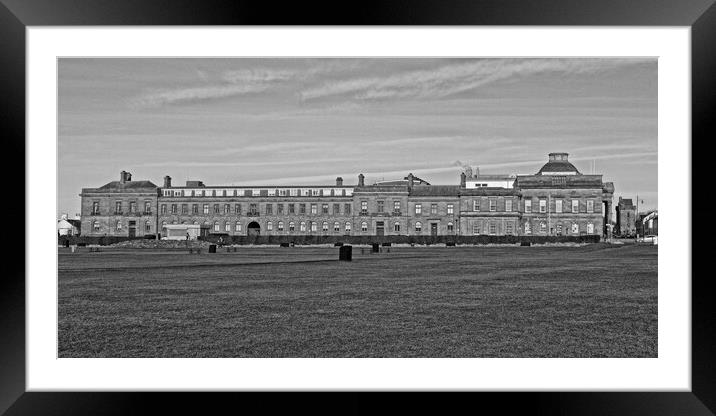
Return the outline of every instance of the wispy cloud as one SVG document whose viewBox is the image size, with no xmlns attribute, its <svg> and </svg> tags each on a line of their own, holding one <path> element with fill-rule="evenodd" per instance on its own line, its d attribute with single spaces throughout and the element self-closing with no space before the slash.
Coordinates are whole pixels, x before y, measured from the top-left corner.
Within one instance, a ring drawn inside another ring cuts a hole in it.
<svg viewBox="0 0 716 416">
<path fill-rule="evenodd" d="M 487 59 L 447 65 L 433 69 L 407 71 L 387 77 L 369 77 L 355 78 L 328 83 L 301 92 L 300 97 L 306 101 L 325 97 L 341 95 L 361 100 L 414 97 L 418 98 L 431 97 L 443 97 L 474 89 L 498 81 L 518 77 L 525 77 L 542 73 L 579 74 L 588 74 L 608 70 L 627 65 L 632 65 L 645 62 L 643 59 L 556 59 Z"/>
<path fill-rule="evenodd" d="M 278 85 L 293 81 L 305 82 L 325 74 L 355 68 L 357 64 L 339 61 L 323 61 L 302 69 L 291 69 L 259 68 L 228 70 L 219 75 L 221 82 L 208 84 L 210 78 L 208 73 L 202 70 L 196 70 L 197 77 L 203 84 L 196 86 L 186 86 L 157 90 L 151 90 L 129 100 L 130 107 L 139 109 L 157 107 L 168 105 L 223 98 L 263 92 Z"/>
</svg>

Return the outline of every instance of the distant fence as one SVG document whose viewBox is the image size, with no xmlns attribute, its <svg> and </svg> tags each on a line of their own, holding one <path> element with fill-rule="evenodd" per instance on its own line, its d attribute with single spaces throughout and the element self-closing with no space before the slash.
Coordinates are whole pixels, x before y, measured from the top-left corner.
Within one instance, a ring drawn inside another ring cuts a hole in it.
<svg viewBox="0 0 716 416">
<path fill-rule="evenodd" d="M 491 236 L 487 235 L 473 236 L 451 236 L 447 235 L 439 236 L 338 236 L 304 235 L 289 236 L 284 235 L 280 236 L 233 236 L 223 239 L 224 244 L 237 244 L 241 245 L 256 244 L 265 244 L 278 245 L 282 243 L 293 243 L 297 245 L 326 244 L 344 243 L 357 245 L 361 244 L 368 245 L 375 243 L 429 245 L 450 243 L 479 245 L 492 244 L 518 244 L 526 241 L 533 244 L 556 243 L 597 243 L 602 239 L 599 235 L 565 236 Z M 218 242 L 218 237 L 208 236 L 200 239 L 214 243 Z"/>
<path fill-rule="evenodd" d="M 525 242 L 533 244 L 558 243 L 598 243 L 602 238 L 598 235 L 560 236 L 492 236 L 488 235 L 470 236 L 451 236 L 447 235 L 437 236 L 338 236 L 304 235 L 256 236 L 210 236 L 198 238 L 204 241 L 215 243 L 222 237 L 224 244 L 253 245 L 276 245 L 292 243 L 298 245 L 331 244 L 339 243 L 359 245 L 359 244 L 368 245 L 375 243 L 430 245 L 450 243 L 472 245 L 501 244 L 519 244 Z M 95 245 L 108 245 L 134 239 L 143 239 L 143 237 L 128 238 L 130 237 L 108 236 L 99 237 L 89 236 L 59 236 L 58 243 L 63 246 L 68 239 L 70 245 L 80 244 Z"/>
</svg>

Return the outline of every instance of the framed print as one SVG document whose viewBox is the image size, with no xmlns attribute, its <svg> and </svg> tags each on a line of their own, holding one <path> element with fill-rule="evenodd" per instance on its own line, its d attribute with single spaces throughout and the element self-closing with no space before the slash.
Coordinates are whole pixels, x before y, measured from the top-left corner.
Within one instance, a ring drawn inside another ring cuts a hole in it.
<svg viewBox="0 0 716 416">
<path fill-rule="evenodd" d="M 692 143 L 705 141 L 713 100 L 715 7 L 709 2 L 678 4 L 524 4 L 519 11 L 500 3 L 457 4 L 363 5 L 355 12 L 327 18 L 292 6 L 269 15 L 263 6 L 240 3 L 144 5 L 2 0 L 3 114 L 12 159 L 26 161 L 22 240 L 25 257 L 3 282 L 2 410 L 8 414 L 136 411 L 138 401 L 172 403 L 185 411 L 196 396 L 178 392 L 459 391 L 479 393 L 478 399 L 504 406 L 505 396 L 520 395 L 545 413 L 710 414 L 714 408 L 710 282 L 692 266 Z M 346 410 L 357 413 L 373 407 L 366 395 L 337 395 Z M 400 404 L 425 409 L 425 398 L 412 397 Z M 315 406 L 311 395 L 293 399 L 300 405 Z M 236 400 L 233 395 L 209 396 L 200 401 Z"/>
</svg>

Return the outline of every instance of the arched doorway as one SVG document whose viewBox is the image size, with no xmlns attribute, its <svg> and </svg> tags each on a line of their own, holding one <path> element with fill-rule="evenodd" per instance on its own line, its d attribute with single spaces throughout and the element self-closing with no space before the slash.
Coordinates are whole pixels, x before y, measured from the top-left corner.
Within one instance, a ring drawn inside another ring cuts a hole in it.
<svg viewBox="0 0 716 416">
<path fill-rule="evenodd" d="M 247 229 L 248 236 L 256 236 L 260 235 L 260 225 L 256 222 L 255 221 L 248 224 Z"/>
</svg>

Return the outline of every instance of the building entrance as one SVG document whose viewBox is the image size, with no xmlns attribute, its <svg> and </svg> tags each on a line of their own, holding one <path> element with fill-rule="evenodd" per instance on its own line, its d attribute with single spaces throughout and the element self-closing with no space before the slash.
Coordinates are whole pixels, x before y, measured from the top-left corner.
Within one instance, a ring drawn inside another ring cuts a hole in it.
<svg viewBox="0 0 716 416">
<path fill-rule="evenodd" d="M 436 223 L 432 223 L 430 224 L 431 234 L 433 236 L 437 236 L 438 234 L 438 224 Z"/>
<path fill-rule="evenodd" d="M 260 225 L 256 222 L 252 222 L 248 224 L 247 228 L 248 236 L 256 236 L 260 235 Z"/>
<path fill-rule="evenodd" d="M 379 236 L 383 236 L 385 235 L 384 226 L 384 222 L 380 221 L 381 222 L 376 222 L 376 235 Z"/>
<path fill-rule="evenodd" d="M 132 238 L 136 236 L 136 221 L 129 221 L 128 226 L 128 235 L 131 239 Z"/>
</svg>

